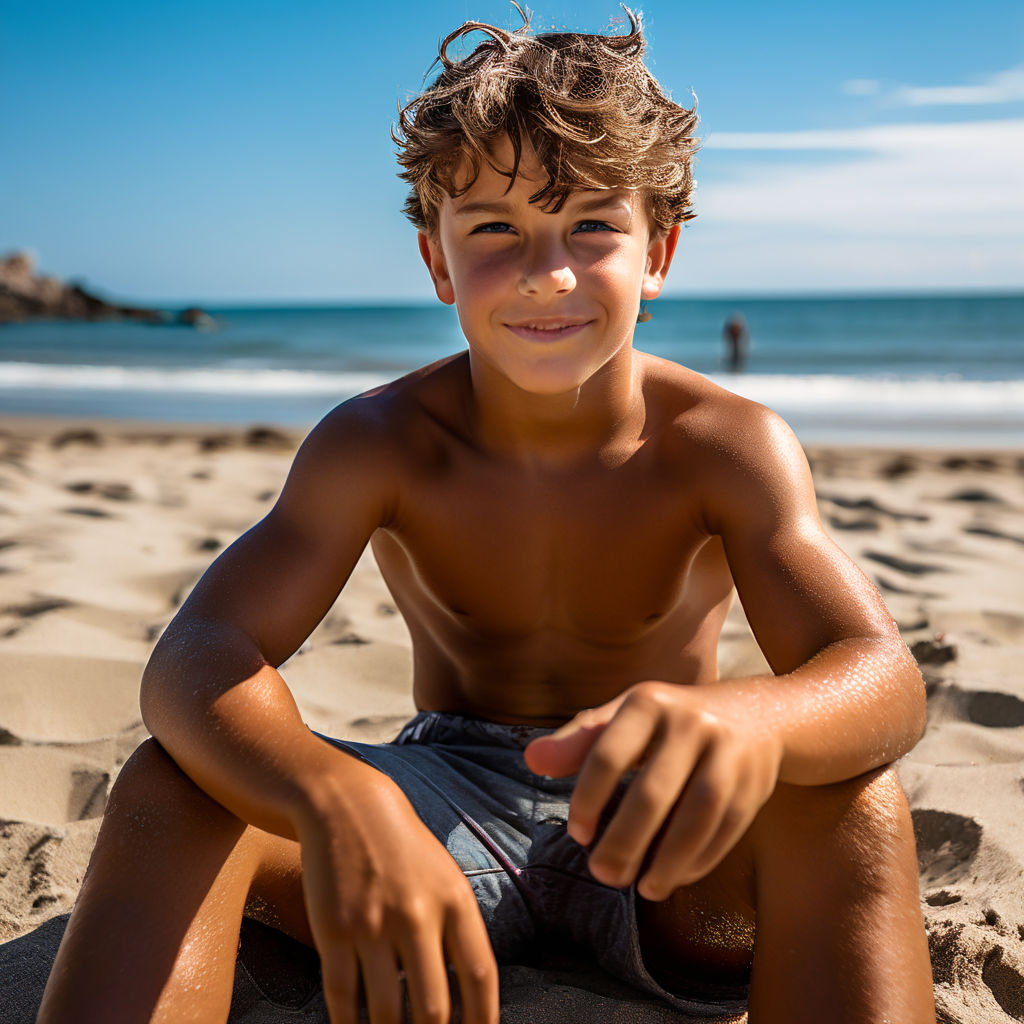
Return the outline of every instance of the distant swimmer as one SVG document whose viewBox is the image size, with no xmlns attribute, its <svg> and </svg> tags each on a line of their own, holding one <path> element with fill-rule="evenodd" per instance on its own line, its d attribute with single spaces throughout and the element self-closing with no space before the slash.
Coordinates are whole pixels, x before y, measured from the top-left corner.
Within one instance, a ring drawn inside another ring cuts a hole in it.
<svg viewBox="0 0 1024 1024">
<path fill-rule="evenodd" d="M 728 372 L 739 373 L 744 371 L 746 364 L 749 346 L 749 332 L 744 318 L 738 314 L 733 314 L 726 322 L 723 329 L 723 339 L 726 345 L 726 368 Z"/>
</svg>

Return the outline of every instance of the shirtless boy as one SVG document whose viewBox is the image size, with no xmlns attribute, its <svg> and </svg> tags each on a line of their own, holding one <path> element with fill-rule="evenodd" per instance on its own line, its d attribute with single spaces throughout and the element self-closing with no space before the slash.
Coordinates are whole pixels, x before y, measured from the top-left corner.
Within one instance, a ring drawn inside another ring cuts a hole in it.
<svg viewBox="0 0 1024 1024">
<path fill-rule="evenodd" d="M 456 985 L 467 1024 L 495 1024 L 499 1013 L 496 960 L 523 954 L 541 934 L 568 934 L 606 968 L 684 1008 L 727 1017 L 748 1000 L 751 1024 L 930 1024 L 934 1014 L 909 810 L 890 765 L 913 746 L 924 725 L 923 683 L 876 591 L 823 532 L 802 448 L 777 416 L 631 344 L 641 302 L 659 295 L 689 206 L 695 114 L 667 100 L 642 65 L 643 38 L 635 21 L 628 36 L 532 35 L 469 24 L 445 40 L 440 79 L 402 113 L 398 140 L 421 252 L 440 300 L 456 306 L 469 349 L 337 407 L 305 440 L 275 508 L 215 561 L 157 645 L 142 682 L 142 712 L 153 735 L 122 768 L 44 1000 L 41 1022 L 225 1021 L 241 919 L 246 908 L 318 950 L 331 1021 L 352 1024 L 364 998 L 373 1024 L 400 1021 L 403 976 L 416 1024 L 447 1021 Z M 330 607 L 368 541 L 412 634 L 416 717 L 396 744 L 368 747 L 335 743 L 309 732 L 279 671 Z M 715 646 L 735 587 L 772 674 L 720 679 Z M 461 63 L 448 58 L 448 45 L 475 27 L 489 38 Z"/>
</svg>

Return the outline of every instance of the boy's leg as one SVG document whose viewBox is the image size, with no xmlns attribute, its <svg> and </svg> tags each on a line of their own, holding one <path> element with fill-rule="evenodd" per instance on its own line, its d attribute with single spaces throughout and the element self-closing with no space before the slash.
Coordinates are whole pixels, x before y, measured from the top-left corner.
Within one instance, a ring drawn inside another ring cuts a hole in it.
<svg viewBox="0 0 1024 1024">
<path fill-rule="evenodd" d="M 85 880 L 51 973 L 38 1020 L 42 1023 L 70 1021 L 80 1024 L 145 1021 L 204 1022 L 226 1020 L 230 1004 L 240 923 L 250 890 L 274 916 L 273 924 L 303 941 L 310 941 L 303 902 L 298 844 L 247 826 L 195 786 L 154 741 L 148 740 L 127 761 L 113 790 Z"/>
<path fill-rule="evenodd" d="M 696 919 L 708 933 L 736 937 L 756 916 L 744 910 L 751 895 L 757 912 L 750 994 L 751 1024 L 846 1024 L 875 1024 L 886 1020 L 906 1024 L 935 1024 L 932 978 L 920 903 L 911 817 L 902 789 L 892 769 L 882 769 L 854 780 L 822 788 L 780 785 L 736 850 L 705 880 L 679 890 L 668 902 L 638 905 L 642 944 L 654 977 L 672 989 L 671 954 L 675 950 L 681 963 L 693 960 Z M 716 961 L 715 939 L 706 939 L 701 957 L 707 964 Z M 742 962 L 742 942 L 732 941 L 732 967 Z M 720 980 L 730 981 L 735 973 L 727 969 Z"/>
</svg>

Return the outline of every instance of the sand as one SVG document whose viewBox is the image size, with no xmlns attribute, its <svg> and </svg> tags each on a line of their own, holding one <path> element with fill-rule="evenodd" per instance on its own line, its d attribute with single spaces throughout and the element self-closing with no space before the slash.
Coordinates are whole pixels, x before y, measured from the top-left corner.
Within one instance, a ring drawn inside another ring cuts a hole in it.
<svg viewBox="0 0 1024 1024">
<path fill-rule="evenodd" d="M 215 553 L 264 513 L 282 482 L 299 437 L 274 430 L 235 430 L 9 420 L 0 424 L 0 1022 L 29 1021 L 65 918 L 76 896 L 111 783 L 128 754 L 146 735 L 136 704 L 139 675 L 151 646 Z M 1024 1020 L 1024 532 L 1024 454 L 831 448 L 810 450 L 823 521 L 879 587 L 922 665 L 928 685 L 929 723 L 923 742 L 900 764 L 918 835 L 922 903 L 932 952 L 939 1020 L 961 1024 L 996 1024 Z M 364 740 L 385 740 L 411 714 L 409 638 L 371 558 L 365 556 L 332 611 L 284 670 L 311 728 Z M 595 975 L 548 967 L 503 969 L 504 1021 L 656 1021 L 681 1019 Z M 240 970 L 233 1021 L 319 1019 L 306 974 L 261 981 L 291 1011 L 273 1011 Z M 734 608 L 722 640 L 722 672 L 741 675 L 764 666 L 741 613 Z M 270 958 L 257 934 L 246 941 L 256 974 Z"/>
</svg>

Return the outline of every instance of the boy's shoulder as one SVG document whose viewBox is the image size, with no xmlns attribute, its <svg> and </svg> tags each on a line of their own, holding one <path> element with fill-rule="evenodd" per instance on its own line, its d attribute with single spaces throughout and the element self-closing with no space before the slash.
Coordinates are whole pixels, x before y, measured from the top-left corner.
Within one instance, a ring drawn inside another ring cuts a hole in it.
<svg viewBox="0 0 1024 1024">
<path fill-rule="evenodd" d="M 669 361 L 646 356 L 643 366 L 649 428 L 659 439 L 660 466 L 686 495 L 694 499 L 706 529 L 719 535 L 730 527 L 752 528 L 755 521 L 767 524 L 793 520 L 816 513 L 813 483 L 804 449 L 787 423 L 771 409 L 727 390 L 700 374 Z"/>
<path fill-rule="evenodd" d="M 641 369 L 649 420 L 662 425 L 662 434 L 678 452 L 714 464 L 751 467 L 758 462 L 770 463 L 800 447 L 791 429 L 777 413 L 765 406 L 728 390 L 699 373 L 672 361 L 638 352 L 642 359 Z"/>
<path fill-rule="evenodd" d="M 465 354 L 461 353 L 422 367 L 342 402 L 324 417 L 311 434 L 323 444 L 339 443 L 346 448 L 365 447 L 379 453 L 395 445 L 404 446 L 417 437 L 422 438 L 430 424 L 441 428 L 454 427 L 453 418 L 464 405 L 464 396 L 469 386 L 469 374 Z"/>
</svg>

